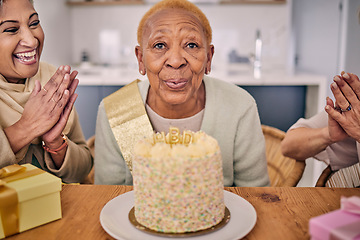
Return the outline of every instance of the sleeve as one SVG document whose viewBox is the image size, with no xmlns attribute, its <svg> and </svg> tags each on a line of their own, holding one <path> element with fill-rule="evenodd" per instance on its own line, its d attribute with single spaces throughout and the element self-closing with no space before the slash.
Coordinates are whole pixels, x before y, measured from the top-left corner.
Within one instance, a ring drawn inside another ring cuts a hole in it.
<svg viewBox="0 0 360 240">
<path fill-rule="evenodd" d="M 81 127 L 76 110 L 73 108 L 74 114 L 74 120 L 70 130 L 67 135 L 68 141 L 68 145 L 64 161 L 60 169 L 56 168 L 51 158 L 49 153 L 45 152 L 45 163 L 49 171 L 61 178 L 64 182 L 69 183 L 76 183 L 80 182 L 87 176 L 91 169 L 93 164 L 93 160 L 89 149 L 84 138 Z"/>
<path fill-rule="evenodd" d="M 106 114 L 103 101 L 99 105 L 96 125 L 95 144 L 95 184 L 101 184 L 112 185 L 116 184 L 121 185 L 127 185 L 132 184 L 132 179 L 131 182 L 126 181 L 128 176 L 130 177 L 131 175 L 121 153 L 121 152 L 111 128 Z"/>
<path fill-rule="evenodd" d="M 267 164 L 265 152 L 265 140 L 262 132 L 261 125 L 256 104 L 253 99 L 253 103 L 242 116 L 238 121 L 237 132 L 235 139 L 234 145 L 234 185 L 238 186 L 257 187 L 270 186 L 270 182 L 267 169 Z"/>
<path fill-rule="evenodd" d="M 289 130 L 302 127 L 309 128 L 321 128 L 326 127 L 328 123 L 327 120 L 327 113 L 324 111 L 323 111 L 308 119 L 301 118 L 294 124 L 289 128 Z"/>
<path fill-rule="evenodd" d="M 18 160 L 17 160 L 15 155 L 11 148 L 10 144 L 2 128 L 0 130 L 0 157 L 1 155 L 0 162 L 0 168 L 10 165 L 18 163 Z"/>
<path fill-rule="evenodd" d="M 301 118 L 294 124 L 290 127 L 288 131 L 294 129 L 303 127 L 304 128 L 323 128 L 327 126 L 328 122 L 327 114 L 325 111 L 321 111 L 321 112 L 308 119 Z M 315 155 L 314 158 L 327 164 L 331 163 L 330 162 L 328 154 L 326 150 L 324 150 Z"/>
</svg>

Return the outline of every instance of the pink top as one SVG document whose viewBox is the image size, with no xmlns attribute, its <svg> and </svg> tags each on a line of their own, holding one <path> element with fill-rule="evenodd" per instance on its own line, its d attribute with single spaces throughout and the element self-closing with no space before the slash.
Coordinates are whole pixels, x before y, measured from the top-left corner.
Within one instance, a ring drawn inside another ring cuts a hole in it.
<svg viewBox="0 0 360 240">
<path fill-rule="evenodd" d="M 360 162 L 359 158 L 360 148 L 359 143 L 352 139 L 353 138 L 349 138 L 330 145 L 323 151 L 313 157 L 317 159 L 323 161 L 331 166 L 331 169 L 334 171 L 343 168 L 348 167 L 359 162 Z M 312 128 L 322 128 L 327 126 L 328 122 L 327 114 L 324 110 L 316 115 L 308 119 L 300 118 L 295 124 L 291 126 L 289 130 L 301 127 Z"/>
</svg>

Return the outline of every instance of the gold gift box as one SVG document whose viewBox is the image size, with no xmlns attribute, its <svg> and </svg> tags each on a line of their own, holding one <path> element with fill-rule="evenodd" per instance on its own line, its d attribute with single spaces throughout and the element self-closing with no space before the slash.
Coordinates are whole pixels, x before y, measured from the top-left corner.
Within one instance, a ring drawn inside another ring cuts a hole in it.
<svg viewBox="0 0 360 240">
<path fill-rule="evenodd" d="M 10 216 L 8 210 L 11 208 L 6 206 L 0 209 L 0 238 L 3 238 L 9 235 L 9 231 L 4 227 L 9 226 L 4 222 L 10 220 L 9 216 L 16 218 L 17 220 L 10 223 L 11 228 L 18 223 L 17 230 L 19 233 L 27 230 L 61 218 L 62 217 L 61 210 L 61 206 L 60 193 L 62 184 L 61 179 L 30 164 L 25 164 L 20 167 L 26 167 L 22 169 L 22 173 L 17 175 L 23 175 L 22 177 L 18 177 L 15 175 L 7 178 L 14 178 L 17 180 L 7 180 L 4 178 L 5 183 L 2 187 L 10 188 L 15 190 L 17 194 L 18 204 L 18 211 L 10 214 Z M 6 194 L 0 186 L 0 201 L 4 201 L 5 196 L 1 196 Z M 26 176 L 26 173 L 30 173 L 37 172 L 36 174 L 28 174 L 31 176 Z M 6 211 L 8 215 L 4 217 Z"/>
</svg>

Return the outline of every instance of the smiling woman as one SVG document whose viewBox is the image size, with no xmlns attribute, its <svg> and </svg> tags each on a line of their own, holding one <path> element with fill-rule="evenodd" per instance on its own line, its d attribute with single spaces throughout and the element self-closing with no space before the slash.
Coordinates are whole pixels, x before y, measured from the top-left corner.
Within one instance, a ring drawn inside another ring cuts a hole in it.
<svg viewBox="0 0 360 240">
<path fill-rule="evenodd" d="M 77 71 L 71 72 L 70 66 L 60 66 L 57 70 L 51 65 L 39 62 L 44 42 L 44 33 L 41 27 L 38 14 L 29 0 L 1 0 L 0 5 L 0 125 L 0 167 L 15 164 L 31 163 L 62 178 L 64 182 L 78 182 L 84 179 L 92 167 L 92 159 L 83 136 L 76 111 L 72 109 L 77 96 L 74 92 L 78 84 Z"/>
<path fill-rule="evenodd" d="M 246 91 L 234 85 L 204 76 L 211 71 L 211 64 L 214 53 L 214 47 L 211 43 L 211 28 L 207 18 L 197 6 L 187 0 L 163 0 L 154 5 L 144 16 L 140 22 L 138 29 L 138 45 L 135 49 L 140 74 L 147 75 L 148 81 L 136 81 L 128 85 L 104 99 L 99 106 L 96 131 L 95 158 L 95 184 L 132 184 L 132 150 L 135 143 L 145 135 L 154 131 L 167 133 L 170 126 L 178 127 L 181 132 L 185 130 L 197 131 L 201 130 L 213 137 L 219 142 L 223 161 L 224 186 L 265 186 L 269 185 L 265 155 L 265 144 L 255 101 Z"/>
</svg>

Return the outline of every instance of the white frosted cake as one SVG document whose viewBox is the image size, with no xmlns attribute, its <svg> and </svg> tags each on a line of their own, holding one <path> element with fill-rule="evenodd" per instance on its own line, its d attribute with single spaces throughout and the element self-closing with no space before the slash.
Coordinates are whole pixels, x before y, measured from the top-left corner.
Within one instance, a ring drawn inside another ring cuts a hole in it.
<svg viewBox="0 0 360 240">
<path fill-rule="evenodd" d="M 182 135 L 177 128 L 170 128 L 169 134 L 157 133 L 151 138 L 145 139 L 137 143 L 134 150 L 133 167 L 133 180 L 135 199 L 134 206 L 136 220 L 144 226 L 155 231 L 167 233 L 178 233 L 193 232 L 209 228 L 221 222 L 224 216 L 225 208 L 223 192 L 223 182 L 222 161 L 219 147 L 217 141 L 203 132 L 184 131 Z"/>
</svg>

